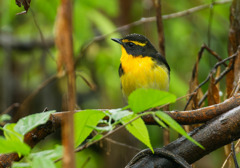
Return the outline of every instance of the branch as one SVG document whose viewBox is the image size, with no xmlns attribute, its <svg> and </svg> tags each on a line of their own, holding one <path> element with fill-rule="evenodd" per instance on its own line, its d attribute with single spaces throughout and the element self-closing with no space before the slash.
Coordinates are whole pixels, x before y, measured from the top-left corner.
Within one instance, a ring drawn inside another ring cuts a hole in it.
<svg viewBox="0 0 240 168">
<path fill-rule="evenodd" d="M 74 62 L 73 49 L 73 35 L 72 30 L 73 32 L 72 11 L 72 0 L 61 0 L 58 7 L 57 18 L 55 22 L 56 28 L 56 35 L 55 40 L 56 46 L 58 50 L 58 73 L 60 74 L 66 70 L 67 76 L 67 107 L 70 111 L 69 113 L 65 113 L 62 119 L 62 132 L 61 130 L 63 149 L 63 163 L 62 168 L 76 168 L 74 149 L 74 116 L 73 118 L 76 102 L 76 79 Z"/>
<path fill-rule="evenodd" d="M 240 94 L 237 94 L 237 95 L 230 98 L 221 103 L 210 106 L 205 107 L 194 110 L 184 111 L 168 111 L 164 112 L 167 113 L 169 115 L 180 124 L 183 125 L 188 125 L 192 124 L 203 123 L 208 121 L 232 109 L 239 106 L 240 104 Z M 153 117 L 149 115 L 147 115 L 142 117 L 144 121 L 146 124 L 157 125 L 157 124 Z"/>
<path fill-rule="evenodd" d="M 208 121 L 219 115 L 224 113 L 239 106 L 240 106 L 240 94 L 237 94 L 237 95 L 230 98 L 226 100 L 222 103 L 195 110 L 187 111 L 171 111 L 165 112 L 168 114 L 174 119 L 181 124 L 189 124 L 200 123 Z M 63 115 L 70 112 L 58 112 L 52 114 L 49 120 L 46 124 L 39 126 L 25 135 L 24 140 L 30 147 L 34 147 L 38 142 L 54 132 L 59 128 L 60 128 L 62 119 L 65 116 Z M 19 161 L 20 159 L 16 153 L 11 153 L 13 154 L 4 154 L 0 155 L 0 168 L 3 168 L 11 165 L 11 162 L 15 161 Z M 148 124 L 157 124 L 155 121 L 152 116 L 148 115 L 142 117 L 145 123 Z M 108 109 L 100 109 L 99 110 L 105 111 Z M 122 127 L 118 127 L 119 130 Z M 110 132 L 107 136 L 111 134 Z"/>
<path fill-rule="evenodd" d="M 188 134 L 191 136 L 197 141 L 201 143 L 205 147 L 205 151 L 191 142 L 184 137 L 179 138 L 161 149 L 155 149 L 156 152 L 160 150 L 166 150 L 171 152 L 181 157 L 190 164 L 191 164 L 200 159 L 204 156 L 217 149 L 227 144 L 228 144 L 237 139 L 240 138 L 240 106 L 235 108 L 222 115 L 202 126 L 197 128 Z M 129 163 L 127 167 L 129 168 L 133 167 L 136 168 L 141 167 L 145 167 L 142 165 L 155 165 L 155 167 L 164 167 L 173 168 L 179 166 L 168 159 L 162 157 L 162 158 L 152 153 L 150 149 L 146 149 L 137 154 Z"/>
<path fill-rule="evenodd" d="M 107 37 L 116 32 L 122 32 L 127 30 L 132 27 L 137 26 L 142 24 L 156 21 L 156 17 L 154 16 L 152 17 L 146 17 L 148 18 L 143 17 L 136 21 L 119 27 L 114 30 L 113 31 L 106 34 L 97 36 L 95 37 L 81 48 L 80 54 L 78 55 L 76 59 L 75 64 L 77 64 L 80 58 L 83 54 L 88 48 L 90 46 L 94 43 L 98 41 L 104 40 Z M 211 8 L 211 7 L 216 5 L 220 5 L 232 2 L 231 0 L 225 0 L 221 1 L 218 1 L 213 3 L 207 4 L 202 5 L 198 6 L 182 11 L 166 15 L 162 15 L 162 19 L 164 20 L 176 18 L 189 15 L 196 12 L 201 11 L 201 10 Z"/>
<path fill-rule="evenodd" d="M 206 79 L 195 88 L 193 92 L 197 92 L 199 88 L 200 88 L 206 83 L 207 83 L 211 76 L 212 75 L 216 72 L 216 70 L 218 67 L 219 66 L 222 64 L 223 64 L 227 61 L 235 58 L 238 54 L 238 52 L 237 52 L 231 56 L 228 57 L 216 63 L 209 73 Z M 184 109 L 186 110 L 189 104 L 193 97 L 193 95 L 191 95 L 188 100 L 186 104 Z M 193 69 L 192 77 L 194 74 L 195 76 L 195 72 L 197 69 L 198 63 L 196 63 Z M 201 58 L 202 54 L 204 48 L 202 47 L 199 53 L 198 60 Z M 218 80 L 217 80 L 218 82 L 220 81 Z M 192 78 L 194 78 L 193 76 Z"/>
</svg>

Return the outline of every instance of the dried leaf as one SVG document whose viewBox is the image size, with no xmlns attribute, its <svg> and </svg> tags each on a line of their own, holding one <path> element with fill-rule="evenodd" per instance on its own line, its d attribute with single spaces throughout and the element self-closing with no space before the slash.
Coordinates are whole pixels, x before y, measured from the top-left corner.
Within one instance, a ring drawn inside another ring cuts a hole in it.
<svg viewBox="0 0 240 168">
<path fill-rule="evenodd" d="M 198 54 L 198 57 L 192 72 L 192 77 L 189 84 L 190 85 L 189 89 L 189 93 L 193 93 L 196 88 L 197 88 L 199 84 L 198 79 L 198 67 L 200 59 L 201 59 L 204 48 L 202 47 Z M 203 95 L 201 88 L 199 88 L 197 92 L 197 94 L 193 95 L 192 99 L 189 103 L 187 110 L 195 109 L 199 108 L 198 105 L 199 100 L 200 100 Z"/>
<path fill-rule="evenodd" d="M 221 67 L 219 65 L 216 71 L 215 79 L 216 79 L 220 76 L 221 72 Z M 220 82 L 216 83 L 218 84 L 215 84 L 218 89 L 220 89 Z"/>
<path fill-rule="evenodd" d="M 27 12 L 30 6 L 31 0 L 16 0 L 16 4 L 20 7 L 23 5 L 26 12 Z M 21 13 L 23 13 L 22 11 Z"/>
<path fill-rule="evenodd" d="M 210 84 L 208 90 L 208 105 L 211 105 L 220 103 L 219 89 L 215 84 L 215 80 L 213 76 L 211 76 L 210 80 Z"/>
</svg>

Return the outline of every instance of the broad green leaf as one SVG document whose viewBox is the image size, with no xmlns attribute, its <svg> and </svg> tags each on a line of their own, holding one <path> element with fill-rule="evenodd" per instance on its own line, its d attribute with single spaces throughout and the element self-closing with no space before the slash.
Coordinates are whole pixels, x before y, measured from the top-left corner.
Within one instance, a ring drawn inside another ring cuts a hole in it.
<svg viewBox="0 0 240 168">
<path fill-rule="evenodd" d="M 33 160 L 32 164 L 32 168 L 55 168 L 55 166 L 54 162 L 49 159 L 50 158 L 42 157 L 35 157 Z"/>
<path fill-rule="evenodd" d="M 74 127 L 75 135 L 74 133 L 75 139 L 75 147 L 76 147 L 82 143 L 89 135 L 93 130 L 94 128 L 98 123 L 105 115 L 104 112 L 96 110 L 83 110 L 85 111 L 76 112 L 74 115 Z"/>
<path fill-rule="evenodd" d="M 24 135 L 36 127 L 47 122 L 51 114 L 52 113 L 56 111 L 50 111 L 48 112 L 39 113 L 31 115 L 30 115 L 20 119 L 17 123 L 15 127 L 14 128 L 15 131 L 23 135 Z"/>
<path fill-rule="evenodd" d="M 25 163 L 13 162 L 12 167 L 13 168 L 30 168 L 31 167 L 29 163 Z"/>
<path fill-rule="evenodd" d="M 162 120 L 172 128 L 179 133 L 184 136 L 190 141 L 197 145 L 203 149 L 205 148 L 202 145 L 196 141 L 190 136 L 186 133 L 184 129 L 173 119 L 170 116 L 163 112 L 159 111 L 155 113 L 157 116 L 158 117 Z"/>
<path fill-rule="evenodd" d="M 136 113 L 144 111 L 149 109 L 152 108 L 163 105 L 168 103 L 172 103 L 176 101 L 176 96 L 168 92 L 163 91 L 159 90 L 151 89 L 138 89 L 133 92 L 132 92 L 128 98 L 128 102 L 129 106 L 134 113 Z"/>
<path fill-rule="evenodd" d="M 141 118 L 139 118 L 130 123 L 125 126 L 128 131 L 139 140 L 142 142 L 151 149 L 154 154 L 154 152 L 152 146 L 150 142 L 150 140 L 147 128 L 144 122 Z M 132 114 L 134 115 L 124 117 L 122 120 L 122 124 L 126 124 L 127 123 L 138 116 L 137 114 Z"/>
<path fill-rule="evenodd" d="M 63 153 L 63 147 L 60 145 L 56 145 L 55 149 L 50 150 L 46 150 L 34 153 L 31 153 L 30 156 L 31 158 L 40 157 L 44 157 L 50 159 L 54 161 L 54 159 L 56 159 L 62 157 Z"/>
<path fill-rule="evenodd" d="M 14 123 L 10 123 L 12 124 L 6 124 L 3 128 L 5 138 L 10 140 L 14 140 L 18 141 L 16 140 L 23 142 L 24 136 L 21 134 L 15 131 L 14 128 L 16 124 Z"/>
<path fill-rule="evenodd" d="M 2 137 L 0 137 L 0 153 L 12 153 L 14 152 L 25 155 L 29 154 L 29 153 L 31 149 L 28 145 L 18 140 L 9 140 L 5 139 Z"/>
<path fill-rule="evenodd" d="M 10 120 L 11 118 L 11 116 L 7 114 L 2 114 L 4 115 L 0 115 L 0 122 Z"/>
</svg>

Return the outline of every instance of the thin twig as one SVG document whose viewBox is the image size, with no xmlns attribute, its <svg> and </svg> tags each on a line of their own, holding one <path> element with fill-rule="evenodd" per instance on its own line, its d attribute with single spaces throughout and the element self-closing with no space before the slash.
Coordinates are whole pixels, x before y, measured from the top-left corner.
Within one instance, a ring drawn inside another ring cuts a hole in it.
<svg viewBox="0 0 240 168">
<path fill-rule="evenodd" d="M 90 155 L 85 161 L 81 167 L 82 168 L 84 168 L 90 160 L 91 159 Z"/>
<path fill-rule="evenodd" d="M 203 45 L 204 49 L 206 49 L 211 55 L 215 56 L 215 57 L 218 61 L 222 61 L 222 58 L 214 51 L 210 48 L 208 46 L 204 45 L 204 47 Z M 223 65 L 226 67 L 227 67 L 227 65 L 224 61 Z"/>
<path fill-rule="evenodd" d="M 237 85 L 235 89 L 234 94 L 235 96 L 237 94 L 240 88 L 240 73 L 239 75 L 239 79 Z"/>
<path fill-rule="evenodd" d="M 80 58 L 83 54 L 88 48 L 90 46 L 94 43 L 98 41 L 104 40 L 107 37 L 117 32 L 122 32 L 129 29 L 129 28 L 140 25 L 142 24 L 156 21 L 156 17 L 154 16 L 152 17 L 142 18 L 136 21 L 129 24 L 124 25 L 117 28 L 111 32 L 106 34 L 97 36 L 87 43 L 82 47 L 77 58 L 76 59 L 75 63 L 76 65 Z M 213 3 L 201 5 L 195 7 L 182 11 L 166 15 L 163 15 L 162 18 L 163 19 L 165 20 L 170 19 L 186 16 L 199 11 L 206 9 L 212 7 L 210 6 L 220 5 L 232 2 L 232 0 L 225 0 L 221 1 L 218 1 Z"/>
<path fill-rule="evenodd" d="M 231 151 L 233 158 L 235 166 L 235 168 L 239 168 L 239 166 L 237 160 L 235 151 L 234 142 L 232 142 L 231 145 Z"/>
<path fill-rule="evenodd" d="M 229 67 L 228 67 L 216 78 L 215 79 L 215 80 L 214 84 L 218 84 L 216 83 L 220 82 L 221 79 L 229 72 L 233 69 L 233 66 Z M 201 106 L 203 102 L 206 98 L 208 94 L 208 91 L 206 91 L 206 92 L 201 99 L 198 104 L 199 108 Z"/>
<path fill-rule="evenodd" d="M 35 96 L 50 83 L 57 79 L 62 77 L 66 75 L 64 74 L 61 75 L 63 76 L 60 76 L 56 74 L 54 75 L 53 75 L 46 80 L 38 86 L 38 88 L 34 90 L 31 94 L 27 96 L 21 104 L 19 109 L 18 110 L 18 114 L 22 114 L 20 115 L 25 116 L 26 114 L 25 107 L 26 109 L 26 107 Z"/>
<path fill-rule="evenodd" d="M 90 89 L 94 91 L 95 89 L 96 91 L 96 85 L 93 83 L 92 83 L 85 78 L 81 73 L 81 72 L 76 71 L 76 75 L 81 77 L 85 83 L 89 86 Z"/>
<path fill-rule="evenodd" d="M 28 96 L 23 102 L 21 105 L 21 106 L 26 104 L 27 103 L 32 99 L 34 99 L 32 98 L 36 96 L 34 95 L 36 95 L 44 88 L 50 83 L 59 77 L 56 73 L 55 75 L 53 75 L 46 80 L 42 83 L 41 84 L 40 86 L 29 95 Z"/>
<path fill-rule="evenodd" d="M 113 130 L 108 132 L 108 133 L 104 135 L 99 139 L 95 141 L 88 143 L 85 144 L 75 149 L 75 152 L 79 152 L 86 148 L 89 148 L 87 147 L 91 146 L 96 143 L 111 135 L 119 130 L 123 128 L 127 125 L 141 117 L 148 114 L 152 114 L 152 112 L 145 112 L 147 113 L 139 114 L 139 115 L 128 122 L 120 126 Z M 55 163 L 63 159 L 62 158 L 62 157 L 54 161 Z"/>
<path fill-rule="evenodd" d="M 200 11 L 204 9 L 211 8 L 212 6 L 224 4 L 232 2 L 232 0 L 225 0 L 221 1 L 218 1 L 213 3 L 201 5 L 195 7 L 179 12 L 167 15 L 163 15 L 163 19 L 170 19 L 184 16 Z"/>
<path fill-rule="evenodd" d="M 104 139 L 114 144 L 124 147 L 138 151 L 142 150 L 133 146 L 128 145 L 124 143 L 119 142 L 109 138 L 106 138 Z"/>
<path fill-rule="evenodd" d="M 109 132 L 102 137 L 98 140 L 90 143 L 88 144 L 87 142 L 85 145 L 78 147 L 80 148 L 75 149 L 75 152 L 78 152 L 96 143 L 109 136 L 117 131 L 121 129 L 132 122 L 139 118 L 143 115 L 147 115 L 145 113 L 141 115 L 139 115 L 133 119 L 126 123 L 118 127 L 114 130 Z"/>
<path fill-rule="evenodd" d="M 53 55 L 49 50 L 47 46 L 46 41 L 39 25 L 36 19 L 35 14 L 32 9 L 31 7 L 30 10 L 31 11 L 35 26 L 36 26 L 38 31 L 40 35 L 41 41 L 44 47 L 44 48 L 53 60 L 56 62 L 56 60 Z"/>
<path fill-rule="evenodd" d="M 231 56 L 226 58 L 221 61 L 217 62 L 211 70 L 206 79 L 195 88 L 193 92 L 197 92 L 199 88 L 203 86 L 203 85 L 207 83 L 213 73 L 215 73 L 216 70 L 218 66 L 219 66 L 225 62 L 231 59 L 232 59 L 237 56 L 238 53 L 237 52 Z M 186 110 L 187 106 L 189 105 L 190 101 L 193 97 L 194 96 L 190 96 L 190 98 L 189 98 L 187 103 L 184 109 Z"/>
<path fill-rule="evenodd" d="M 203 44 L 199 52 L 198 53 L 198 57 L 197 61 L 194 66 L 192 74 L 192 78 L 194 78 L 194 74 L 195 76 L 197 72 L 198 74 L 198 70 L 197 67 L 199 62 L 202 57 L 204 50 L 206 50 L 217 59 L 217 60 L 222 61 L 222 58 L 218 56 L 218 54 L 212 50 L 207 46 L 204 44 Z M 186 110 L 190 102 L 193 97 L 193 94 L 188 100 L 185 106 L 184 110 Z M 200 105 L 201 105 L 203 101 L 204 101 L 207 96 L 208 93 L 207 92 L 201 101 L 199 102 L 202 102 L 197 104 Z M 224 61 L 222 64 L 227 67 L 227 65 Z M 203 82 L 206 82 L 210 79 L 207 80 Z M 209 79 L 211 76 L 210 74 Z M 197 91 L 200 87 L 196 90 Z M 219 82 L 218 80 L 217 82 Z"/>
<path fill-rule="evenodd" d="M 229 154 L 225 160 L 221 168 L 224 168 L 229 159 L 231 155 L 231 153 L 229 153 Z"/>
<path fill-rule="evenodd" d="M 3 114 L 7 114 L 8 113 L 13 109 L 20 106 L 20 103 L 14 103 L 11 105 L 5 110 L 0 114 L 2 115 Z"/>
<path fill-rule="evenodd" d="M 230 152 L 224 162 L 221 168 L 224 168 L 227 163 L 229 159 L 232 154 L 232 152 Z M 239 139 L 235 145 L 235 148 L 237 148 L 237 147 L 240 143 L 240 141 Z"/>
</svg>

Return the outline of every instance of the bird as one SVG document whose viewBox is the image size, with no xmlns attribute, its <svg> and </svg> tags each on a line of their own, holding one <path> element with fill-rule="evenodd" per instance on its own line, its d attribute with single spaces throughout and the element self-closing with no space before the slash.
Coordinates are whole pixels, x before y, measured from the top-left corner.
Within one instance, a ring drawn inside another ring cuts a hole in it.
<svg viewBox="0 0 240 168">
<path fill-rule="evenodd" d="M 112 38 L 113 41 L 121 45 L 121 50 L 122 54 L 121 54 L 119 70 L 118 70 L 121 83 L 121 87 L 123 95 L 127 98 L 133 91 L 140 88 L 150 89 L 156 89 L 166 91 L 168 91 L 169 87 L 170 77 L 170 67 L 166 60 L 156 49 L 148 39 L 144 36 L 140 34 L 130 34 L 122 38 Z"/>
</svg>

